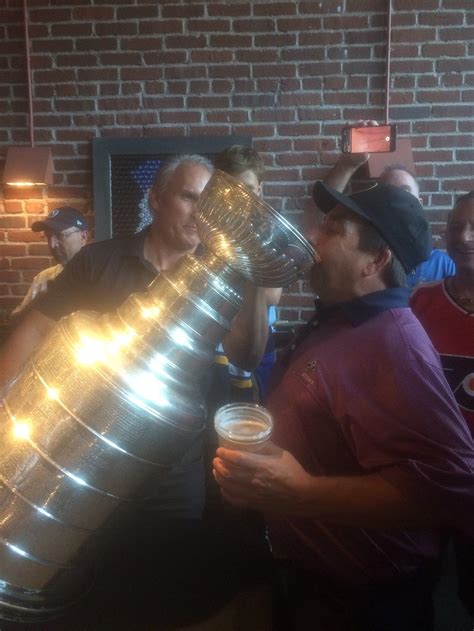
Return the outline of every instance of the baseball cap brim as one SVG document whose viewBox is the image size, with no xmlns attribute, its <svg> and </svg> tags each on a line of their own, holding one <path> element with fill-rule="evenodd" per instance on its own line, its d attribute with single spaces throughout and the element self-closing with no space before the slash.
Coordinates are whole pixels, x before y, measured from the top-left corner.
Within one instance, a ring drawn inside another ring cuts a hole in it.
<svg viewBox="0 0 474 631">
<path fill-rule="evenodd" d="M 365 219 L 371 222 L 371 218 L 364 211 L 352 198 L 341 193 L 329 187 L 322 182 L 319 181 L 315 183 L 313 191 L 313 197 L 319 209 L 325 214 L 326 214 L 337 205 L 341 205 L 351 210 Z"/>
</svg>

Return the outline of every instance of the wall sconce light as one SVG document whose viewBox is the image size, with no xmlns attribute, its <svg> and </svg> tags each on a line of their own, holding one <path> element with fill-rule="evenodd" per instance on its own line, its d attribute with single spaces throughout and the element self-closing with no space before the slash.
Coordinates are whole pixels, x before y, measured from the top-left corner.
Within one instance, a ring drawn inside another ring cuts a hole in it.
<svg viewBox="0 0 474 631">
<path fill-rule="evenodd" d="M 52 184 L 52 156 L 50 148 L 46 147 L 31 147 L 10 147 L 7 152 L 7 156 L 3 176 L 3 182 L 9 185 L 23 187 L 37 185 L 43 185 Z"/>
<path fill-rule="evenodd" d="M 30 44 L 28 26 L 28 16 L 27 1 L 23 0 L 25 32 L 26 62 L 27 74 L 29 127 L 30 135 L 30 147 L 10 147 L 7 151 L 6 161 L 3 176 L 3 182 L 8 185 L 21 186 L 45 185 L 52 184 L 52 158 L 51 149 L 47 147 L 35 147 L 34 140 L 33 106 L 32 91 L 32 78 L 30 62 Z"/>
</svg>

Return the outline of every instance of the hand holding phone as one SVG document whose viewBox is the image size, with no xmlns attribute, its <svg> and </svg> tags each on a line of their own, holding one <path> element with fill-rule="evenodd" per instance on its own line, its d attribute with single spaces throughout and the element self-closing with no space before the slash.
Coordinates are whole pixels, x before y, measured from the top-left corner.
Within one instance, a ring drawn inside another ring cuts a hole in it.
<svg viewBox="0 0 474 631">
<path fill-rule="evenodd" d="M 369 126 L 347 126 L 342 129 L 342 153 L 369 153 L 392 152 L 396 150 L 396 125 Z"/>
</svg>

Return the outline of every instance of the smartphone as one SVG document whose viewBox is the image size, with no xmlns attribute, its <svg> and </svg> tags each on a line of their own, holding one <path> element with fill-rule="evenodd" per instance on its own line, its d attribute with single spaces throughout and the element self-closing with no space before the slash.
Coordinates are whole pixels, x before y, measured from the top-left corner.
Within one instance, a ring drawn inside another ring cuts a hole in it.
<svg viewBox="0 0 474 631">
<path fill-rule="evenodd" d="M 371 153 L 392 152 L 396 150 L 396 125 L 392 124 L 390 125 L 353 127 L 348 125 L 342 129 L 342 151 L 345 153 Z"/>
</svg>

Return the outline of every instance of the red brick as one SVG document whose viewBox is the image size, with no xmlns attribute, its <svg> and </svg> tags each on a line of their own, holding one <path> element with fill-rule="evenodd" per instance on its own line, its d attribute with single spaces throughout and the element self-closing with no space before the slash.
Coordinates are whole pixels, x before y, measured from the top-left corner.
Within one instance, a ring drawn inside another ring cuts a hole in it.
<svg viewBox="0 0 474 631">
<path fill-rule="evenodd" d="M 236 17 L 240 16 L 242 17 L 250 15 L 251 10 L 251 6 L 249 2 L 238 4 L 231 4 L 221 2 L 217 3 L 207 3 L 207 9 L 209 16 L 225 16 Z"/>
<path fill-rule="evenodd" d="M 48 24 L 54 24 L 60 22 L 71 22 L 71 9 L 53 9 L 43 8 L 39 10 L 31 9 L 28 12 L 29 21 L 33 23 L 38 22 Z M 85 12 L 85 7 L 80 10 Z"/>
<path fill-rule="evenodd" d="M 384 29 L 376 29 L 373 28 L 365 30 L 349 30 L 344 32 L 344 42 L 350 45 L 373 44 L 381 43 L 385 42 L 385 37 L 386 37 Z"/>
<path fill-rule="evenodd" d="M 232 48 L 237 49 L 250 48 L 252 45 L 252 37 L 245 35 L 233 35 L 210 35 L 210 46 L 213 48 Z"/>
<path fill-rule="evenodd" d="M 143 100 L 143 106 L 146 108 L 160 109 L 165 108 L 171 109 L 180 108 L 184 108 L 184 98 L 181 96 L 162 96 L 158 97 L 145 97 Z"/>
<path fill-rule="evenodd" d="M 150 37 L 146 38 L 144 37 L 128 39 L 125 41 L 122 40 L 122 46 L 125 50 L 148 51 L 154 51 L 159 50 L 163 47 L 162 39 L 159 35 L 158 37 Z"/>
<path fill-rule="evenodd" d="M 231 31 L 231 24 L 230 20 L 224 19 L 218 19 L 214 20 L 208 19 L 190 19 L 187 23 L 188 30 L 191 32 L 196 31 L 200 33 L 224 32 L 226 33 Z M 234 23 L 235 32 L 240 30 L 236 27 L 237 19 Z"/>
<path fill-rule="evenodd" d="M 154 3 L 150 6 L 144 6 L 122 7 L 117 8 L 117 19 L 120 20 L 136 20 L 142 18 L 154 18 L 158 17 L 158 13 L 159 3 Z"/>
<path fill-rule="evenodd" d="M 279 61 L 280 54 L 277 49 L 259 50 L 255 49 L 253 50 L 248 50 L 236 51 L 236 60 L 240 62 L 254 63 L 258 63 L 273 62 L 275 63 Z M 220 50 L 218 54 L 223 54 Z M 230 51 L 228 52 L 232 55 Z"/>
<path fill-rule="evenodd" d="M 235 107 L 246 107 L 250 108 L 263 107 L 272 107 L 274 104 L 274 99 L 273 95 L 269 94 L 241 94 L 239 95 L 232 95 L 231 97 L 232 105 Z"/>
<path fill-rule="evenodd" d="M 184 5 L 179 5 L 163 6 L 161 12 L 163 18 L 180 18 L 180 19 L 192 17 L 200 17 L 204 15 L 204 5 L 193 5 L 188 4 Z"/>
<path fill-rule="evenodd" d="M 176 50 L 171 51 L 164 51 L 146 52 L 143 54 L 143 58 L 146 65 L 176 64 L 182 64 L 186 62 L 188 55 L 186 51 Z"/>
<path fill-rule="evenodd" d="M 474 40 L 474 27 L 461 27 L 459 28 L 448 28 L 439 30 L 439 39 L 443 41 L 455 41 L 468 42 Z"/>
<path fill-rule="evenodd" d="M 257 137 L 261 137 L 268 136 L 270 137 L 274 135 L 274 125 L 267 125 L 261 124 L 259 125 L 237 125 L 234 127 L 235 133 L 242 135 L 248 135 Z"/>
<path fill-rule="evenodd" d="M 183 34 L 183 20 L 157 20 L 155 21 L 151 21 L 141 22 L 139 26 L 139 31 L 140 35 L 151 35 L 174 34 Z M 134 40 L 127 40 L 129 45 Z"/>
<path fill-rule="evenodd" d="M 202 109 L 211 108 L 225 108 L 229 107 L 230 103 L 229 104 L 230 97 L 213 95 L 204 97 L 202 96 L 187 96 L 187 106 L 191 108 L 198 108 Z"/>
<path fill-rule="evenodd" d="M 206 66 L 200 65 L 194 65 L 192 66 L 188 65 L 184 66 L 169 67 L 165 68 L 164 75 L 165 79 L 182 79 L 199 78 L 206 77 Z"/>
<path fill-rule="evenodd" d="M 187 90 L 190 94 L 194 96 L 200 94 L 208 94 L 210 91 L 210 80 L 190 80 L 189 83 L 189 90 Z"/>
<path fill-rule="evenodd" d="M 32 50 L 34 53 L 39 52 L 49 52 L 53 53 L 58 52 L 69 52 L 73 50 L 73 39 L 48 39 L 46 40 L 39 40 L 32 42 Z"/>
<path fill-rule="evenodd" d="M 249 122 L 248 114 L 242 111 L 228 110 L 220 110 L 218 111 L 208 112 L 206 116 L 207 121 L 211 123 L 244 123 Z"/>
<path fill-rule="evenodd" d="M 451 133 L 456 131 L 456 122 L 451 120 L 430 120 L 428 121 L 416 121 L 414 124 L 414 129 L 417 133 L 426 134 L 447 133 Z"/>
<path fill-rule="evenodd" d="M 1 270 L 0 268 L 0 281 L 11 283 L 18 282 L 20 279 L 20 274 L 18 271 L 10 270 Z M 20 247 L 22 246 L 17 246 Z"/>
<path fill-rule="evenodd" d="M 233 30 L 237 33 L 241 32 L 246 33 L 258 33 L 273 32 L 275 29 L 275 22 L 271 19 L 254 18 L 250 19 L 235 19 L 233 22 Z"/>
<path fill-rule="evenodd" d="M 294 64 L 283 64 L 253 64 L 253 76 L 257 78 L 262 77 L 296 77 L 297 66 Z"/>
<path fill-rule="evenodd" d="M 163 68 L 159 67 L 130 67 L 126 68 L 121 68 L 120 73 L 121 79 L 124 81 L 131 80 L 135 81 L 146 80 L 157 80 L 163 78 Z"/>
<path fill-rule="evenodd" d="M 458 90 L 448 90 L 437 90 L 432 91 L 424 90 L 418 90 L 416 94 L 418 102 L 422 103 L 426 102 L 431 103 L 455 103 L 460 101 L 461 92 Z"/>
<path fill-rule="evenodd" d="M 321 9 L 324 6 L 324 13 L 329 14 L 333 13 L 338 14 L 341 9 L 341 4 L 340 0 L 324 0 L 324 5 L 321 5 L 315 3 L 313 0 L 308 1 L 299 1 L 299 13 L 302 14 L 310 13 L 314 14 L 315 13 L 319 15 L 321 13 Z M 360 11 L 364 10 L 361 7 Z"/>
<path fill-rule="evenodd" d="M 191 135 L 202 136 L 228 136 L 231 132 L 231 128 L 228 126 L 215 126 L 211 127 L 207 125 L 202 126 L 190 126 L 189 130 Z"/>
<path fill-rule="evenodd" d="M 111 83 L 107 83 L 105 84 L 101 84 L 100 87 L 100 96 L 118 96 L 120 93 L 120 86 L 119 84 Z"/>
<path fill-rule="evenodd" d="M 78 80 L 81 81 L 95 82 L 98 81 L 116 81 L 118 78 L 118 69 L 112 68 L 96 68 L 92 69 L 78 69 Z M 52 80 L 53 84 L 56 81 Z"/>
<path fill-rule="evenodd" d="M 12 243 L 15 242 L 21 242 L 25 243 L 41 241 L 43 237 L 40 233 L 33 232 L 28 229 L 23 230 L 9 229 L 8 232 L 8 241 Z"/>
<path fill-rule="evenodd" d="M 324 29 L 333 30 L 344 30 L 342 31 L 357 29 L 363 30 L 368 28 L 369 24 L 368 16 L 342 15 L 335 16 L 325 16 L 323 20 L 323 25 Z"/>
<path fill-rule="evenodd" d="M 472 105 L 447 105 L 441 106 L 435 105 L 432 109 L 432 116 L 435 118 L 453 118 L 455 119 L 463 117 L 472 117 Z"/>
<path fill-rule="evenodd" d="M 202 118 L 201 112 L 195 111 L 180 111 L 176 112 L 160 112 L 160 122 L 165 123 L 175 123 L 173 124 L 182 123 L 196 123 L 201 122 Z"/>
<path fill-rule="evenodd" d="M 238 64 L 236 63 L 231 65 L 212 65 L 208 66 L 208 74 L 210 78 L 237 78 L 248 77 L 250 76 L 251 68 L 248 64 Z"/>
<path fill-rule="evenodd" d="M 323 108 L 314 109 L 310 108 L 306 109 L 300 108 L 298 110 L 298 116 L 299 120 L 303 121 L 316 120 L 341 119 L 341 108 L 333 108 L 321 107 Z"/>
<path fill-rule="evenodd" d="M 432 136 L 430 139 L 431 146 L 435 148 L 438 147 L 455 147 L 453 148 L 462 147 L 472 147 L 472 137 L 467 135 L 454 134 L 456 135 Z"/>
<path fill-rule="evenodd" d="M 5 213 L 9 214 L 14 213 L 19 213 L 23 212 L 23 206 L 22 202 L 16 201 L 4 200 L 3 204 Z"/>
<path fill-rule="evenodd" d="M 282 55 L 281 54 L 283 61 L 308 61 L 321 60 L 325 59 L 326 55 L 326 47 L 322 46 L 318 46 L 320 47 L 292 48 L 286 49 L 286 48 L 281 51 Z"/>
<path fill-rule="evenodd" d="M 274 47 L 283 49 L 289 47 L 294 46 L 297 42 L 297 36 L 293 34 L 288 33 L 286 34 L 271 34 L 259 35 L 255 36 L 255 45 L 257 48 Z M 313 39 L 313 44 L 315 43 Z"/>
<path fill-rule="evenodd" d="M 277 15 L 279 16 L 284 15 L 296 15 L 296 2 L 272 2 L 267 4 L 268 3 L 256 4 L 254 6 L 254 14 L 258 16 L 269 16 L 273 17 Z"/>
<path fill-rule="evenodd" d="M 14 269 L 35 269 L 39 270 L 43 269 L 48 266 L 48 262 L 50 261 L 50 258 L 40 257 L 24 257 L 20 258 L 11 258 L 11 267 Z"/>
<path fill-rule="evenodd" d="M 261 121 L 265 122 L 288 121 L 295 121 L 296 117 L 296 113 L 294 109 L 275 109 L 270 109 L 256 110 L 253 113 L 253 119 L 257 122 Z"/>
<path fill-rule="evenodd" d="M 316 106 L 321 105 L 321 95 L 315 92 L 311 93 L 302 92 L 304 93 L 285 94 L 281 94 L 279 100 L 281 107 L 309 105 L 310 106 Z"/>
<path fill-rule="evenodd" d="M 199 48 L 203 48 L 207 46 L 207 37 L 204 35 L 167 35 L 165 40 L 166 42 L 166 48 L 170 49 L 175 48 L 179 49 L 181 48 L 188 49 Z"/>
<path fill-rule="evenodd" d="M 436 67 L 439 72 L 462 72 L 472 70 L 473 66 L 472 59 L 465 58 L 465 59 L 444 59 L 436 61 Z"/>
<path fill-rule="evenodd" d="M 66 34 L 69 37 L 80 37 L 86 35 L 92 35 L 92 24 L 88 24 L 73 22 L 67 24 L 51 24 L 51 33 L 54 38 L 58 36 L 63 38 Z"/>
<path fill-rule="evenodd" d="M 27 251 L 25 245 L 14 244 L 6 243 L 2 243 L 1 250 L 3 257 L 12 257 L 25 256 Z M 4 278 L 0 278 L 2 280 L 7 280 Z M 7 228 L 9 226 L 4 226 Z"/>
<path fill-rule="evenodd" d="M 278 131 L 279 135 L 284 136 L 291 136 L 295 137 L 302 136 L 310 136 L 319 135 L 321 129 L 320 124 L 316 123 L 297 123 L 293 124 L 284 124 L 278 125 Z"/>
<path fill-rule="evenodd" d="M 234 55 L 233 51 L 229 50 L 197 50 L 195 51 L 191 51 L 191 61 L 194 63 L 230 63 L 233 61 Z"/>
<path fill-rule="evenodd" d="M 422 47 L 422 53 L 424 57 L 435 57 L 439 59 L 441 57 L 461 57 L 465 56 L 466 52 L 466 45 L 462 43 L 454 43 L 448 44 L 436 43 L 434 44 L 427 44 Z"/>
<path fill-rule="evenodd" d="M 128 35 L 126 36 L 136 35 L 138 31 L 137 23 L 132 22 L 124 23 L 114 21 L 112 22 L 98 22 L 94 23 L 94 28 L 96 35 L 100 36 L 104 36 L 111 35 L 115 36 Z"/>
</svg>

